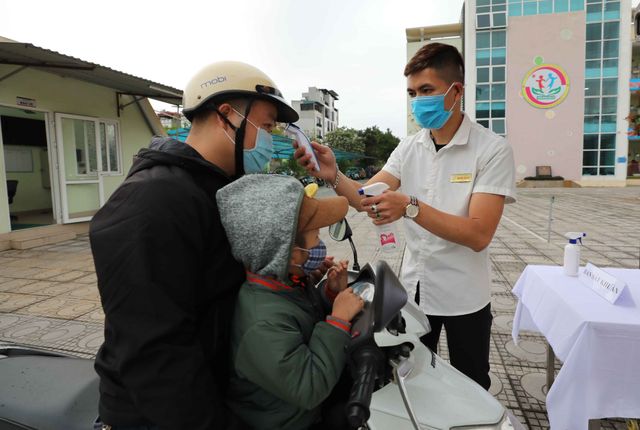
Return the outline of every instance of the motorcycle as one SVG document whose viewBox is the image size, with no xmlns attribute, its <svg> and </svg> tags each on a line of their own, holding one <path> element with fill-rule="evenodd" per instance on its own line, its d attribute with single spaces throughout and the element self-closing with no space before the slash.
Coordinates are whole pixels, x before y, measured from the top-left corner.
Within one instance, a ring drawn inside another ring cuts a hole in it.
<svg viewBox="0 0 640 430">
<path fill-rule="evenodd" d="M 99 381 L 93 367 L 93 360 L 73 357 L 42 350 L 11 345 L 1 345 L 0 351 L 0 430 L 36 429 L 41 430 L 84 430 L 91 429 L 98 415 Z"/>
<path fill-rule="evenodd" d="M 344 220 L 330 227 L 330 236 L 337 241 L 349 240 L 354 256 L 354 270 L 349 272 L 349 282 L 355 292 L 365 299 L 365 308 L 353 323 L 349 363 L 353 381 L 345 411 L 349 424 L 355 429 L 388 430 L 435 430 L 508 430 L 525 428 L 494 397 L 422 344 L 419 338 L 430 331 L 429 322 L 419 308 L 408 299 L 406 291 L 385 261 L 367 264 L 360 270 L 348 221 Z M 0 430 L 83 430 L 96 428 L 95 422 L 98 415 L 99 381 L 93 367 L 93 360 L 74 357 L 38 349 L 9 345 L 0 346 Z"/>
<path fill-rule="evenodd" d="M 330 227 L 329 232 L 332 239 L 339 241 L 349 240 L 354 256 L 354 271 L 349 272 L 349 284 L 365 301 L 365 307 L 352 326 L 352 342 L 349 348 L 351 373 L 354 381 L 346 408 L 347 418 L 353 428 L 377 430 L 388 429 L 401 430 L 440 429 L 493 430 L 524 429 L 521 423 L 485 390 L 421 343 L 420 338 L 431 330 L 425 314 L 408 298 L 406 290 L 386 262 L 378 261 L 359 269 L 356 249 L 351 238 L 352 234 L 348 221 L 344 220 Z"/>
</svg>

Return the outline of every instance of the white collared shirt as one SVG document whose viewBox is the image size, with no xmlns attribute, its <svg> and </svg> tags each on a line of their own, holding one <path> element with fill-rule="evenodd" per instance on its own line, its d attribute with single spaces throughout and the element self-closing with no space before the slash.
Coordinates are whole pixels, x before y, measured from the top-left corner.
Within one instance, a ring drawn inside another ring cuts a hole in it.
<svg viewBox="0 0 640 430">
<path fill-rule="evenodd" d="M 402 140 L 390 156 L 383 169 L 401 181 L 400 191 L 448 214 L 467 217 L 472 193 L 487 193 L 505 196 L 505 203 L 515 202 L 515 174 L 513 152 L 506 140 L 472 121 L 465 114 L 461 125 L 451 141 L 437 152 L 428 129 L 423 129 L 419 132 Z M 419 280 L 420 284 L 420 308 L 428 315 L 452 316 L 473 313 L 485 307 L 490 301 L 491 274 L 488 248 L 478 252 L 434 235 L 410 219 L 403 219 L 407 246 L 401 272 L 401 279 L 412 300 Z"/>
</svg>

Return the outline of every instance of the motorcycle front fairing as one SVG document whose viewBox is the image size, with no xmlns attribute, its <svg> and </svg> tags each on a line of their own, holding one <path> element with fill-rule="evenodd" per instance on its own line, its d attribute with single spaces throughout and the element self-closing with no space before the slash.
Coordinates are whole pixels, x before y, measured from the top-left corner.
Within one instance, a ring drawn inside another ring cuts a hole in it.
<svg viewBox="0 0 640 430">
<path fill-rule="evenodd" d="M 458 371 L 441 358 L 421 344 L 414 347 L 409 360 L 412 370 L 405 380 L 405 384 L 409 398 L 418 422 L 427 428 L 444 429 L 467 426 L 491 426 L 500 423 L 505 413 L 503 406 L 485 390 L 473 381 Z M 405 406 L 399 399 L 399 387 L 393 381 L 373 394 L 370 408 L 371 412 L 369 423 L 370 429 L 380 429 L 393 428 L 397 430 L 412 429 Z M 391 428 L 384 423 L 394 422 L 398 424 Z"/>
<path fill-rule="evenodd" d="M 354 333 L 358 333 L 352 341 L 351 348 L 356 349 L 373 337 L 374 344 L 383 351 L 392 351 L 404 345 L 411 345 L 411 353 L 392 359 L 392 367 L 402 366 L 405 392 L 409 407 L 403 400 L 398 382 L 399 374 L 395 374 L 396 379 L 373 392 L 370 398 L 370 414 L 367 424 L 371 429 L 414 429 L 410 415 L 412 410 L 413 418 L 421 426 L 437 429 L 449 429 L 465 426 L 497 428 L 505 416 L 505 410 L 500 403 L 481 387 L 432 352 L 420 342 L 419 337 L 431 331 L 428 320 L 419 308 L 407 298 L 406 291 L 388 265 L 379 261 L 364 267 L 353 286 L 355 291 L 367 292 L 369 300 L 365 309 L 353 326 Z M 398 312 L 402 318 L 398 321 Z"/>
<path fill-rule="evenodd" d="M 428 429 L 481 428 L 500 429 L 506 412 L 503 406 L 484 389 L 430 350 L 420 342 L 419 338 L 430 331 L 428 319 L 414 303 L 408 301 L 401 312 L 406 328 L 403 333 L 392 333 L 387 330 L 375 333 L 375 343 L 381 347 L 390 347 L 410 343 L 414 347 L 405 365 L 410 371 L 404 381 L 408 397 L 416 417 L 422 427 Z M 397 430 L 413 429 L 406 407 L 399 399 L 399 387 L 396 380 L 373 393 L 370 409 L 372 413 L 368 423 L 371 429 L 382 429 L 393 428 Z"/>
</svg>

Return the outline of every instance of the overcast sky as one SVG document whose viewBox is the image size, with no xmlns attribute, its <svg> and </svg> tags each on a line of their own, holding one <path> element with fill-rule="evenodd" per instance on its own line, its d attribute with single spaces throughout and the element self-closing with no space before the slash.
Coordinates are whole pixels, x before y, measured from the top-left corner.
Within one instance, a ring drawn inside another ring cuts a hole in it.
<svg viewBox="0 0 640 430">
<path fill-rule="evenodd" d="M 375 125 L 400 137 L 405 135 L 405 98 L 406 82 L 402 72 L 406 61 L 406 28 L 459 22 L 463 0 L 324 0 L 320 1 L 294 0 L 177 1 L 113 0 L 108 2 L 0 0 L 0 36 L 30 43 L 181 89 L 193 73 L 208 63 L 225 60 L 239 60 L 256 66 L 273 78 L 288 100 L 299 99 L 309 86 L 331 89 L 339 94 L 340 125 L 359 129 Z"/>
</svg>

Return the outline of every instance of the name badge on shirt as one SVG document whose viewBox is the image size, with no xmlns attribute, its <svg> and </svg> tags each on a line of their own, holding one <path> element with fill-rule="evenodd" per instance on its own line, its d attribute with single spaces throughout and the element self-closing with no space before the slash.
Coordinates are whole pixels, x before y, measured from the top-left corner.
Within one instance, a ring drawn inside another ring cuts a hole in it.
<svg viewBox="0 0 640 430">
<path fill-rule="evenodd" d="M 453 183 L 466 183 L 471 182 L 472 177 L 472 173 L 458 173 L 456 174 L 452 174 L 450 178 L 450 182 Z"/>
</svg>

